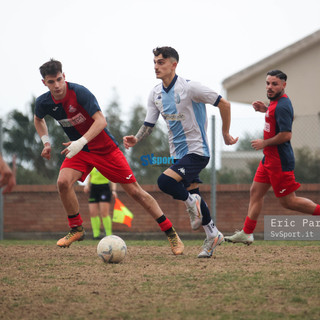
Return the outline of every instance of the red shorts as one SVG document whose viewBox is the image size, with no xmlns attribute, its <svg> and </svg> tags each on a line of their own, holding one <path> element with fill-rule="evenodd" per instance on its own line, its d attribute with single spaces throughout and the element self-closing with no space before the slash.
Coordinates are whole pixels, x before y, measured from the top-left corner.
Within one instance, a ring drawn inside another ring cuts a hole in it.
<svg viewBox="0 0 320 320">
<path fill-rule="evenodd" d="M 71 159 L 65 158 L 61 166 L 60 170 L 64 168 L 71 168 L 79 171 L 83 173 L 79 180 L 83 182 L 94 167 L 96 167 L 100 173 L 111 181 L 115 183 L 121 183 L 126 184 L 136 182 L 136 180 L 130 167 L 126 159 L 120 149 L 116 148 L 115 150 L 110 153 L 102 155 L 83 151 L 81 151 L 73 157 Z"/>
<path fill-rule="evenodd" d="M 276 197 L 282 197 L 287 195 L 295 191 L 300 187 L 300 183 L 295 181 L 294 171 L 282 171 L 281 167 L 277 166 L 270 166 L 264 165 L 261 161 L 255 175 L 254 180 L 256 182 L 271 184 L 274 191 Z"/>
</svg>

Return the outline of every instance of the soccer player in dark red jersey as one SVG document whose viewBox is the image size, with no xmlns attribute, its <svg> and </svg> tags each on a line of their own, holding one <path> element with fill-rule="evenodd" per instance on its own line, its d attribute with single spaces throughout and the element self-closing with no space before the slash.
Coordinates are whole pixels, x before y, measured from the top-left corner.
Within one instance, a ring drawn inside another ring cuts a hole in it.
<svg viewBox="0 0 320 320">
<path fill-rule="evenodd" d="M 85 235 L 79 210 L 79 204 L 73 185 L 78 180 L 83 182 L 94 166 L 112 182 L 121 184 L 124 190 L 146 210 L 158 223 L 162 231 L 166 233 L 171 246 L 172 252 L 176 255 L 182 254 L 184 247 L 170 220 L 166 218 L 155 199 L 140 187 L 135 178 L 132 171 L 114 138 L 107 129 L 107 123 L 95 97 L 90 91 L 83 86 L 65 81 L 65 75 L 62 71 L 61 62 L 52 59 L 40 67 L 40 72 L 43 78 L 43 83 L 50 90 L 36 99 L 34 122 L 35 127 L 44 145 L 41 156 L 49 160 L 51 152 L 51 146 L 46 123 L 44 118 L 47 114 L 57 120 L 69 138 L 70 142 L 62 143 L 66 147 L 60 152 L 66 156 L 61 166 L 57 182 L 60 198 L 68 217 L 69 225 L 71 229 L 69 233 L 58 241 L 57 245 L 61 247 L 69 247 L 72 242 L 83 240 Z"/>
<path fill-rule="evenodd" d="M 279 70 L 272 70 L 267 73 L 266 84 L 267 96 L 270 101 L 268 108 L 262 101 L 256 101 L 252 103 L 254 110 L 266 113 L 265 117 L 264 138 L 251 141 L 252 147 L 256 150 L 263 149 L 264 156 L 257 169 L 250 191 L 250 198 L 248 212 L 243 229 L 237 232 L 233 235 L 224 239 L 229 242 L 250 244 L 254 241 L 253 233 L 256 226 L 257 220 L 262 208 L 264 197 L 271 186 L 280 203 L 284 208 L 308 214 L 320 215 L 320 206 L 307 198 L 297 197 L 295 191 L 300 187 L 300 183 L 295 181 L 294 170 L 295 161 L 292 147 L 290 142 L 292 134 L 292 125 L 294 113 L 291 101 L 285 93 L 287 75 Z"/>
</svg>

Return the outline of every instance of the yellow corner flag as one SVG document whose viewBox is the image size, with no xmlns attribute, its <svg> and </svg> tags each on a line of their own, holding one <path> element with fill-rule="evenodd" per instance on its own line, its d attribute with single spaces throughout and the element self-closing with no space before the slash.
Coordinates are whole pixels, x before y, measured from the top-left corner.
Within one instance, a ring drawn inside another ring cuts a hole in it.
<svg viewBox="0 0 320 320">
<path fill-rule="evenodd" d="M 115 222 L 125 224 L 129 227 L 131 227 L 131 222 L 133 218 L 133 215 L 131 211 L 127 208 L 124 205 L 118 198 L 115 198 L 115 201 L 113 213 L 113 220 L 111 221 Z"/>
</svg>

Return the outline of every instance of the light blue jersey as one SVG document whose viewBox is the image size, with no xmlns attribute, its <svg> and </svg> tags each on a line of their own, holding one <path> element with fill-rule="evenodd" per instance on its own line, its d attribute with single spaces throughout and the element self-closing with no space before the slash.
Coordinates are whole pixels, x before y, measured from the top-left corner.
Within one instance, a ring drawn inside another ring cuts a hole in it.
<svg viewBox="0 0 320 320">
<path fill-rule="evenodd" d="M 147 113 L 144 124 L 153 127 L 159 118 L 160 113 L 166 122 L 168 130 L 170 151 L 170 155 L 176 159 L 180 159 L 187 154 L 194 153 L 201 156 L 210 157 L 207 135 L 207 122 L 206 103 L 217 106 L 221 98 L 217 93 L 209 88 L 204 86 L 197 82 L 192 81 L 188 81 L 176 75 L 172 82 L 168 88 L 164 88 L 162 83 L 157 85 L 151 92 L 149 96 L 148 103 Z"/>
</svg>

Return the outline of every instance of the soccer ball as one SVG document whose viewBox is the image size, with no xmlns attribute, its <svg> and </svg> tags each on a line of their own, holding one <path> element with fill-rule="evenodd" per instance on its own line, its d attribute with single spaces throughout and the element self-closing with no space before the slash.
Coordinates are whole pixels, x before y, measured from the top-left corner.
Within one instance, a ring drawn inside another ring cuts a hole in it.
<svg viewBox="0 0 320 320">
<path fill-rule="evenodd" d="M 113 235 L 109 235 L 111 236 L 107 236 L 100 240 L 97 247 L 97 252 L 98 256 L 102 259 L 103 262 L 108 263 L 118 263 L 122 261 L 125 257 L 127 252 L 127 248 L 126 244 L 123 239 L 122 240 L 119 236 Z"/>
</svg>

